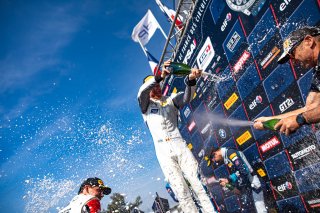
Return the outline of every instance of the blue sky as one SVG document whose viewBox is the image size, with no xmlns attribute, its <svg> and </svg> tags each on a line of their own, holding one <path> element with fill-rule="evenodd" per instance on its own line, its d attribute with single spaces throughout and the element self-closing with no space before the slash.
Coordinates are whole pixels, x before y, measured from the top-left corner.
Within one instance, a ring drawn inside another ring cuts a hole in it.
<svg viewBox="0 0 320 213">
<path fill-rule="evenodd" d="M 150 8 L 167 33 L 170 26 L 154 1 L 143 0 L 135 1 L 112 0 L 104 1 L 1 1 L 0 14 L 1 37 L 0 56 L 0 157 L 1 161 L 0 176 L 0 209 L 9 212 L 56 212 L 58 207 L 63 207 L 75 195 L 82 180 L 91 176 L 101 177 L 114 191 L 127 195 L 127 201 L 131 201 L 140 194 L 143 201 L 142 210 L 147 211 L 151 210 L 153 196 L 157 190 L 161 196 L 166 196 L 164 179 L 155 156 L 152 139 L 142 119 L 136 100 L 136 94 L 144 76 L 151 73 L 149 65 L 139 45 L 131 40 L 132 29 Z M 159 59 L 165 41 L 158 30 L 147 48 Z M 105 209 L 110 199 L 104 198 L 102 202 Z M 170 5 L 172 1 L 162 1 Z"/>
</svg>

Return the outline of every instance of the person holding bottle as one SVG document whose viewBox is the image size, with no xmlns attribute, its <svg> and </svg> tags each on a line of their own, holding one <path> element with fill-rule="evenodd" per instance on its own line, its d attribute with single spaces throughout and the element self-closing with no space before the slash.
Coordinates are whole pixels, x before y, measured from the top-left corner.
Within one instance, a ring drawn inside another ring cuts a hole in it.
<svg viewBox="0 0 320 213">
<path fill-rule="evenodd" d="M 242 152 L 232 148 L 217 147 L 213 147 L 211 151 L 210 160 L 217 162 L 222 162 L 230 169 L 230 174 L 228 178 L 220 178 L 219 181 L 221 186 L 226 187 L 232 191 L 234 187 L 239 190 L 238 195 L 240 199 L 241 205 L 241 212 L 252 212 L 253 205 L 258 213 L 266 213 L 267 211 L 265 206 L 263 192 L 260 181 L 258 177 L 255 173 L 245 156 Z"/>
<path fill-rule="evenodd" d="M 164 65 L 160 76 L 150 76 L 146 77 L 143 84 L 140 88 L 138 94 L 138 101 L 145 122 L 150 130 L 154 143 L 156 154 L 161 168 L 166 178 L 169 182 L 176 195 L 180 206 L 184 213 L 194 213 L 198 212 L 196 205 L 193 201 L 187 184 L 184 178 L 190 183 L 193 190 L 197 196 L 201 204 L 203 213 L 211 213 L 216 212 L 211 201 L 198 177 L 198 163 L 182 137 L 177 126 L 179 108 L 190 102 L 194 94 L 196 86 L 196 78 L 201 76 L 201 70 L 197 69 L 192 69 L 190 74 L 185 78 L 186 87 L 184 92 L 180 92 L 176 94 L 171 94 L 171 96 L 163 96 L 161 91 L 160 82 L 171 72 L 166 68 L 170 66 L 171 61 L 165 61 Z"/>
<path fill-rule="evenodd" d="M 272 119 L 281 119 L 275 126 L 275 128 L 284 134 L 289 135 L 294 132 L 303 125 L 308 124 L 316 123 L 320 122 L 320 48 L 320 27 L 311 27 L 305 26 L 290 33 L 283 43 L 284 52 L 283 53 L 278 60 L 279 65 L 289 61 L 290 58 L 293 64 L 299 64 L 306 68 L 313 68 L 313 77 L 308 95 L 306 101 L 306 105 L 302 108 L 279 115 L 267 117 L 260 117 L 254 120 L 254 128 L 260 130 L 264 129 L 263 122 Z"/>
</svg>

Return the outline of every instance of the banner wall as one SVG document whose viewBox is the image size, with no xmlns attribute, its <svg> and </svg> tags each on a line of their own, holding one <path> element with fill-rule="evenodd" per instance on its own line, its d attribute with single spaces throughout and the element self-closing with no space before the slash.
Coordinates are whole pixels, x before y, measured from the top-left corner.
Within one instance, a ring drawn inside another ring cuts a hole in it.
<svg viewBox="0 0 320 213">
<path fill-rule="evenodd" d="M 317 126 L 303 126 L 294 134 L 288 137 L 277 132 L 255 130 L 251 127 L 233 127 L 216 123 L 210 118 L 211 113 L 217 114 L 225 118 L 245 120 L 252 120 L 261 116 L 269 116 L 287 112 L 304 106 L 309 89 L 312 76 L 312 70 L 307 70 L 290 64 L 278 65 L 277 61 L 282 51 L 282 40 L 293 30 L 304 25 L 319 26 L 320 17 L 319 0 L 253 0 L 241 2 L 255 2 L 247 9 L 245 3 L 238 8 L 229 0 L 198 0 L 193 15 L 177 53 L 175 61 L 186 63 L 193 67 L 198 67 L 223 78 L 218 82 L 213 82 L 206 79 L 200 79 L 197 84 L 196 95 L 191 103 L 180 110 L 180 129 L 190 148 L 197 159 L 205 176 L 227 177 L 228 169 L 223 165 L 207 165 L 200 153 L 209 151 L 212 146 L 234 147 L 244 152 L 254 169 L 264 182 L 265 200 L 268 207 L 276 209 L 281 212 L 292 209 L 294 213 L 320 208 L 320 177 L 319 142 Z M 223 212 L 238 212 L 242 205 L 237 201 L 237 196 L 231 193 L 221 193 L 221 187 L 209 188 L 215 204 Z M 171 76 L 166 83 L 165 88 L 169 93 L 184 90 L 183 78 Z M 235 11 L 241 7 L 242 11 Z"/>
</svg>

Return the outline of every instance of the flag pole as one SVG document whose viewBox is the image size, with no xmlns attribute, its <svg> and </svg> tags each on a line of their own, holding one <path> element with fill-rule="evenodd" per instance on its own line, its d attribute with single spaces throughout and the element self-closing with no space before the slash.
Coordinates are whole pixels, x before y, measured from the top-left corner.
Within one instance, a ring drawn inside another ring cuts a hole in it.
<svg viewBox="0 0 320 213">
<path fill-rule="evenodd" d="M 145 55 L 146 57 L 147 55 L 146 48 L 144 47 L 140 41 L 140 39 L 138 39 L 138 43 L 139 43 Z"/>
</svg>

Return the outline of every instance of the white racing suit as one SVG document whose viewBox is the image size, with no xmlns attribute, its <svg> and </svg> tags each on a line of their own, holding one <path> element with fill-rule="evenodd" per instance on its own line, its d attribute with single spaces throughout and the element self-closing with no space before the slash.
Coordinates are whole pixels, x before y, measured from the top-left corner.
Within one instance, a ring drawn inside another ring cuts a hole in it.
<svg viewBox="0 0 320 213">
<path fill-rule="evenodd" d="M 85 206 L 89 201 L 94 199 L 98 199 L 97 197 L 90 195 L 78 194 L 80 195 L 77 195 L 73 198 L 68 206 L 58 212 L 61 213 L 83 213 L 87 212 Z"/>
<path fill-rule="evenodd" d="M 258 213 L 267 213 L 267 210 L 265 206 L 263 192 L 260 181 L 258 177 L 255 173 L 245 156 L 242 152 L 234 149 L 221 148 L 222 155 L 224 160 L 224 163 L 228 166 L 231 171 L 229 178 L 234 185 L 241 191 L 240 199 L 242 203 L 242 212 L 252 212 L 249 210 L 251 206 L 249 193 L 252 193 L 252 199 L 254 203 L 255 208 Z"/>
<path fill-rule="evenodd" d="M 199 179 L 197 170 L 198 164 L 192 153 L 187 146 L 177 127 L 178 113 L 178 109 L 190 101 L 194 93 L 196 81 L 186 81 L 187 85 L 185 91 L 169 97 L 164 95 L 160 100 L 151 99 L 149 93 L 156 84 L 162 80 L 161 78 L 157 77 L 148 81 L 141 86 L 138 95 L 139 104 L 145 121 L 150 131 L 153 138 L 156 154 L 161 168 L 165 176 L 168 180 L 179 201 L 179 204 L 184 213 L 194 213 L 199 212 L 192 198 L 188 187 L 184 177 L 188 180 L 190 184 L 201 204 L 203 213 L 211 213 L 215 212 L 213 205 L 205 191 L 202 184 Z"/>
</svg>

